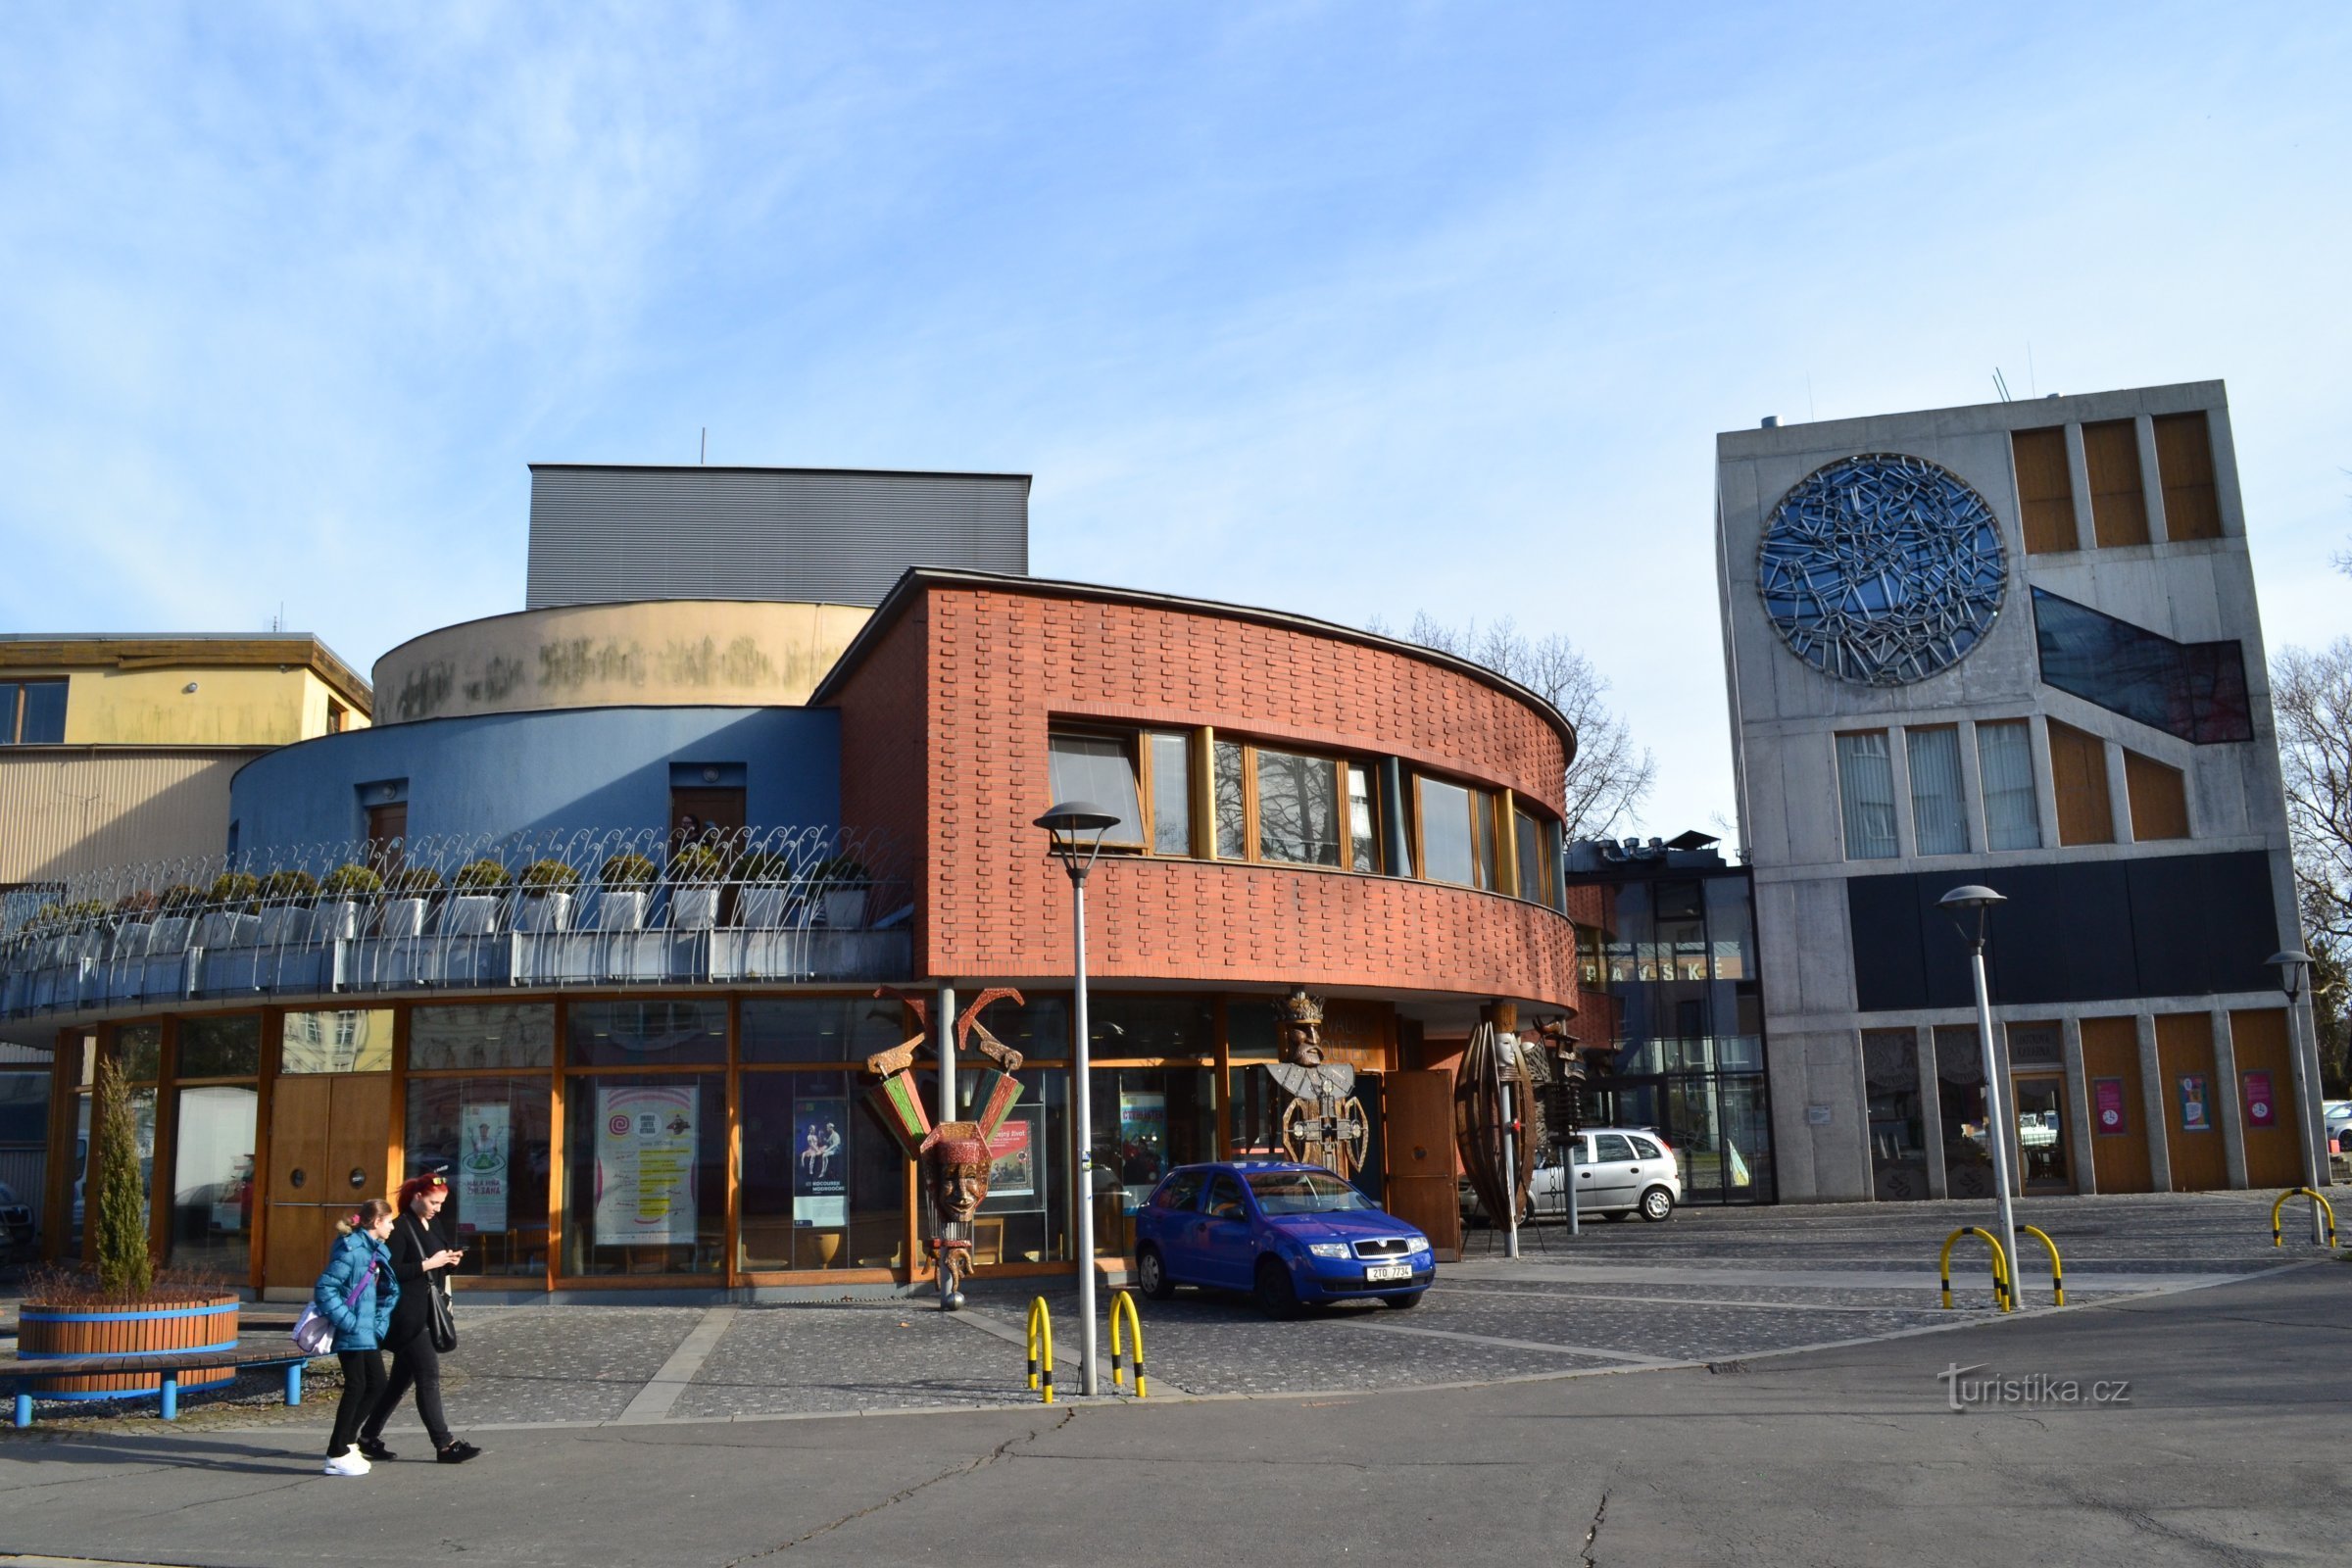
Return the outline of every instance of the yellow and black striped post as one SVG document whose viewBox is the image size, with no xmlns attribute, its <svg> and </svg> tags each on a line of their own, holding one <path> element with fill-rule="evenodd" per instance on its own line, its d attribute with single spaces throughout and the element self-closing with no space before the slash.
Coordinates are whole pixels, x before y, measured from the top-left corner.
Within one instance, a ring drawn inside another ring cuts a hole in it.
<svg viewBox="0 0 2352 1568">
<path fill-rule="evenodd" d="M 2031 1225 L 2017 1227 L 2021 1232 L 2037 1239 L 2050 1255 L 2054 1305 L 2063 1307 L 2065 1303 L 2061 1258 L 2057 1248 L 2049 1236 L 2038 1228 Z"/>
<path fill-rule="evenodd" d="M 2282 1247 L 2281 1211 L 2285 1203 L 2298 1196 L 2310 1197 L 2326 1220 L 2327 1247 L 2332 1249 L 2337 1245 L 2335 1224 L 2331 1203 L 2318 1192 L 2308 1187 L 2298 1187 L 2285 1191 L 2273 1205 L 2272 1228 L 2274 1247 Z"/>
<path fill-rule="evenodd" d="M 1955 1230 L 1942 1245 L 1939 1262 L 1943 1308 L 1951 1309 L 1950 1259 L 1953 1248 L 1962 1237 L 1973 1236 L 1983 1239 L 1990 1250 L 1995 1305 L 2001 1311 L 2014 1311 L 2013 1292 L 2005 1254 L 1997 1238 L 1984 1228 L 1971 1226 Z"/>
<path fill-rule="evenodd" d="M 1140 1398 L 1147 1396 L 1144 1343 L 1139 1311 L 1133 1291 L 1121 1291 L 1113 1295 L 1110 1317 L 1110 1357 L 1112 1362 L 1114 1389 L 1123 1386 L 1122 1349 L 1122 1320 L 1128 1329 L 1133 1347 L 1131 1362 L 1135 1376 L 1135 1396 Z"/>
<path fill-rule="evenodd" d="M 1026 1326 L 1027 1385 L 1032 1391 L 1042 1390 L 1042 1402 L 1050 1404 L 1054 1402 L 1053 1339 L 1050 1309 L 1044 1297 L 1040 1296 L 1034 1299 L 1029 1311 Z"/>
</svg>

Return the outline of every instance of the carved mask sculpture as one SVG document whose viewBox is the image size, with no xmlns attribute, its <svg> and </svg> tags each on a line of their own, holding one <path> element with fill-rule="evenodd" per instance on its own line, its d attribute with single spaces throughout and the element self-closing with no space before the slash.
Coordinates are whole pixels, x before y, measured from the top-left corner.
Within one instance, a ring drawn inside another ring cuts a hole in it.
<svg viewBox="0 0 2352 1568">
<path fill-rule="evenodd" d="M 968 1226 L 987 1198 L 992 1160 L 987 1142 L 978 1123 L 962 1121 L 941 1123 L 922 1144 L 927 1176 L 942 1221 Z"/>
</svg>

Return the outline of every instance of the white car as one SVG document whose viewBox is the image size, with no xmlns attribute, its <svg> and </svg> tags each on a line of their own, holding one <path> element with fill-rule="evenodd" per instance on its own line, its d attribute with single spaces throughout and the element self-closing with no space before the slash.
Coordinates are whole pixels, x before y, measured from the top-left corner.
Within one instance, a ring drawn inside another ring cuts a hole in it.
<svg viewBox="0 0 2352 1568">
<path fill-rule="evenodd" d="M 1529 1216 L 1560 1217 L 1566 1214 L 1565 1175 L 1572 1167 L 1576 1173 L 1578 1213 L 1619 1219 L 1633 1212 L 1653 1223 L 1669 1218 L 1681 1200 L 1682 1184 L 1677 1157 L 1661 1137 L 1649 1130 L 1604 1128 L 1585 1130 L 1566 1139 L 1567 1163 L 1562 1163 L 1560 1148 L 1546 1148 L 1540 1156 L 1534 1174 Z M 1458 1187 L 1464 1218 L 1484 1213 L 1466 1179 Z"/>
<path fill-rule="evenodd" d="M 2324 1106 L 2325 1124 L 2324 1142 L 2327 1148 L 2334 1152 L 2352 1154 L 2352 1100 L 2327 1102 Z"/>
</svg>

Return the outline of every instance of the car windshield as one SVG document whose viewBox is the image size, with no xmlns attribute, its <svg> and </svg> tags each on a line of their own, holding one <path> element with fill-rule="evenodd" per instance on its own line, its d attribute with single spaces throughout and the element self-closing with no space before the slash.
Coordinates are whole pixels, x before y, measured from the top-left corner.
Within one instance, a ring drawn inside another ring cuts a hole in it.
<svg viewBox="0 0 2352 1568">
<path fill-rule="evenodd" d="M 1309 1170 L 1250 1173 L 1246 1179 L 1262 1211 L 1270 1216 L 1370 1209 L 1373 1205 L 1348 1184 L 1329 1172 Z"/>
</svg>

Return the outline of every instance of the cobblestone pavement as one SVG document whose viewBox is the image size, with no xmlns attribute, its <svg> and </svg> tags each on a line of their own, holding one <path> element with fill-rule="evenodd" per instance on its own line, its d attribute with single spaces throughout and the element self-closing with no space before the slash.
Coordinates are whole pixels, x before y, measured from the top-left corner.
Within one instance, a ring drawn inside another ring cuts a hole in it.
<svg viewBox="0 0 2352 1568">
<path fill-rule="evenodd" d="M 1269 1323 L 1245 1298 L 1183 1290 L 1171 1301 L 1144 1303 L 1152 1383 L 1156 1396 L 1232 1396 L 1406 1388 L 1709 1363 L 1980 1323 L 1991 1314 L 1985 1256 L 1980 1243 L 1954 1257 L 1956 1310 L 1939 1309 L 1935 1260 L 1944 1236 L 1959 1225 L 1992 1223 L 1988 1202 L 1681 1211 L 1671 1222 L 1529 1227 L 1518 1259 L 1502 1257 L 1498 1236 L 1477 1231 L 1416 1311 L 1354 1303 Z M 450 1416 L 462 1432 L 524 1425 L 704 1421 L 1026 1403 L 1022 1322 L 1034 1286 L 980 1288 L 965 1313 L 942 1314 L 924 1298 L 780 1306 L 466 1306 L 461 1298 L 461 1347 L 446 1360 Z M 2070 1304 L 2175 1291 L 2318 1256 L 2309 1246 L 2271 1248 L 2267 1194 L 2027 1200 L 2018 1219 L 2046 1229 L 2065 1252 Z M 1074 1285 L 1051 1282 L 1063 1397 L 1079 1387 Z M 331 1418 L 332 1385 L 324 1380 L 295 1417 L 320 1422 Z M 2030 1258 L 2025 1274 L 2028 1308 L 2047 1303 L 2047 1271 Z M 105 1417 L 49 1406 L 44 1425 Z"/>
</svg>

